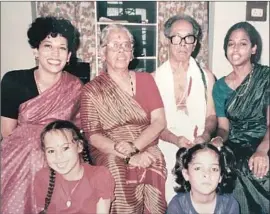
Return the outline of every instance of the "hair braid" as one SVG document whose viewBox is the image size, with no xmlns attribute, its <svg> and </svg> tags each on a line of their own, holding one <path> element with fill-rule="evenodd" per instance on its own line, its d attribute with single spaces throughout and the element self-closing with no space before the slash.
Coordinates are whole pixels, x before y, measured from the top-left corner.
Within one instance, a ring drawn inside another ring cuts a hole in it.
<svg viewBox="0 0 270 214">
<path fill-rule="evenodd" d="M 91 166 L 92 165 L 92 161 L 90 155 L 89 145 L 87 141 L 85 139 L 83 142 L 83 149 L 82 154 L 84 162 L 88 162 Z"/>
<path fill-rule="evenodd" d="M 52 196 L 55 184 L 55 172 L 51 167 L 50 170 L 50 177 L 48 189 L 47 194 L 45 200 L 45 204 L 44 209 L 38 214 L 46 214 L 48 208 L 51 201 Z"/>
</svg>

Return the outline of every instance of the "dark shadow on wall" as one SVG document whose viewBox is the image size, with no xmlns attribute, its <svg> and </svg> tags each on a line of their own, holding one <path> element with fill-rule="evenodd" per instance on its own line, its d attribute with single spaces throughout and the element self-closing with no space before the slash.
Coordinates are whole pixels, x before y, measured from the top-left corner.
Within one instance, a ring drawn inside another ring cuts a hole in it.
<svg viewBox="0 0 270 214">
<path fill-rule="evenodd" d="M 66 65 L 64 69 L 66 71 L 80 78 L 81 81 L 85 84 L 90 81 L 90 77 L 91 71 L 89 63 L 85 62 L 80 62 L 76 56 L 71 56 L 69 64 Z"/>
</svg>

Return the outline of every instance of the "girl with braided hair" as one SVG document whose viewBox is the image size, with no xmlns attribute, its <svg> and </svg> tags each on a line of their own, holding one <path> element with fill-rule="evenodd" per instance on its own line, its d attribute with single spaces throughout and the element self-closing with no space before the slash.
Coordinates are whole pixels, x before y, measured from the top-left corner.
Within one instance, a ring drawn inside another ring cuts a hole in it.
<svg viewBox="0 0 270 214">
<path fill-rule="evenodd" d="M 41 169 L 36 175 L 34 185 L 35 200 L 37 207 L 37 213 L 44 214 L 55 213 L 59 214 L 64 213 L 84 214 L 89 213 L 97 213 L 108 214 L 110 209 L 110 204 L 114 197 L 113 193 L 115 184 L 112 176 L 107 168 L 102 166 L 95 166 L 91 165 L 91 160 L 89 152 L 89 145 L 83 134 L 83 132 L 72 123 L 68 121 L 61 120 L 57 120 L 50 123 L 46 126 L 41 134 L 41 146 L 49 167 Z"/>
<path fill-rule="evenodd" d="M 178 194 L 172 199 L 168 206 L 167 214 L 188 214 L 209 213 L 222 214 L 239 214 L 239 206 L 237 202 L 230 193 L 231 193 L 234 187 L 235 175 L 234 168 L 235 162 L 235 158 L 231 150 L 226 147 L 217 147 L 209 143 L 204 143 L 200 144 L 197 144 L 189 149 L 184 147 L 179 149 L 176 155 L 176 163 L 172 173 L 176 176 L 175 182 L 180 185 L 174 189 Z"/>
</svg>

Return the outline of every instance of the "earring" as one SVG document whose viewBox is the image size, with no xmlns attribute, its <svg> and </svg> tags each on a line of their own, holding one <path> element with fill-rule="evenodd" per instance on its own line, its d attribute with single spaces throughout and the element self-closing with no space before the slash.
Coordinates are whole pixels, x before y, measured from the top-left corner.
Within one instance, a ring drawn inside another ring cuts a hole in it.
<svg viewBox="0 0 270 214">
<path fill-rule="evenodd" d="M 35 56 L 35 63 L 37 67 L 39 63 L 39 57 L 37 56 Z"/>
</svg>

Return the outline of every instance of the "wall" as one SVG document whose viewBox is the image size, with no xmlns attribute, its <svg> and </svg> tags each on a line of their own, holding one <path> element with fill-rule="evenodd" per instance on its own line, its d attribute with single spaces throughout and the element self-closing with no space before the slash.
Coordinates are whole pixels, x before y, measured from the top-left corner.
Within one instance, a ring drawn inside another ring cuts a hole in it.
<svg viewBox="0 0 270 214">
<path fill-rule="evenodd" d="M 31 2 L 1 2 L 1 79 L 7 71 L 15 69 L 29 68 L 35 66 L 34 56 L 33 58 L 32 50 L 28 44 L 27 35 L 27 30 L 29 25 L 32 21 Z"/>
<path fill-rule="evenodd" d="M 214 51 L 209 51 L 213 54 L 210 58 L 210 65 L 212 65 L 211 69 L 215 74 L 219 78 L 227 74 L 233 70 L 224 55 L 223 46 L 223 41 L 227 31 L 232 25 L 236 23 L 241 21 L 245 21 L 246 13 L 246 2 L 210 2 L 210 19 L 209 30 L 210 34 L 209 36 L 210 48 Z M 267 22 L 249 22 L 258 30 L 262 37 L 263 47 L 261 61 L 262 64 L 269 65 L 269 6 L 268 2 L 267 15 Z"/>
</svg>

